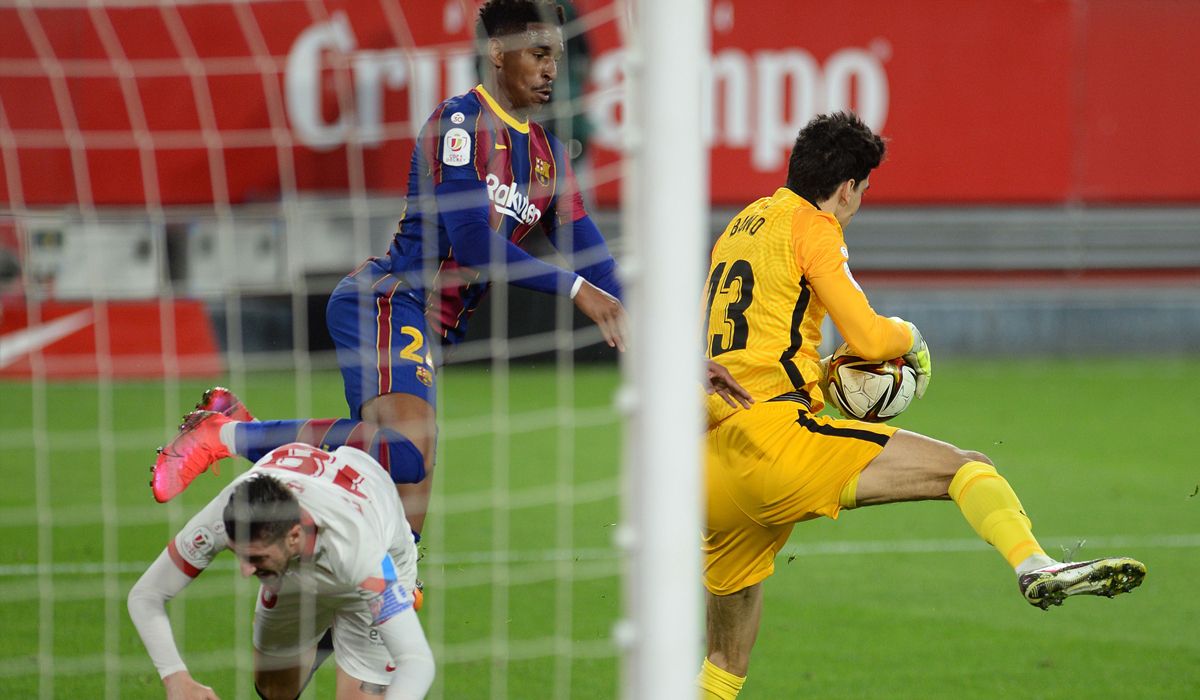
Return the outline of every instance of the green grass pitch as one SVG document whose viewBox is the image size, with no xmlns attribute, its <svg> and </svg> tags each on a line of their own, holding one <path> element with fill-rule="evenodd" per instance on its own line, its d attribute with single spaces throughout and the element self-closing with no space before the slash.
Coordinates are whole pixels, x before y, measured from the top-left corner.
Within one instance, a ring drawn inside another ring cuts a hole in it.
<svg viewBox="0 0 1200 700">
<path fill-rule="evenodd" d="M 1125 553 L 1145 560 L 1150 573 L 1142 589 L 1116 600 L 1078 599 L 1045 613 L 1025 604 L 1004 561 L 974 536 L 951 503 L 903 504 L 846 513 L 840 520 L 800 524 L 766 587 L 765 618 L 742 698 L 1076 698 L 1082 694 L 1124 698 L 1191 698 L 1200 686 L 1200 466 L 1195 456 L 1200 410 L 1200 358 L 1162 360 L 941 361 L 929 394 L 895 423 L 988 454 L 1013 484 L 1052 556 L 1085 540 L 1075 558 Z M 440 660 L 434 698 L 616 697 L 618 654 L 608 639 L 620 609 L 619 561 L 611 543 L 618 511 L 619 418 L 610 406 L 618 377 L 610 367 L 580 366 L 567 382 L 549 368 L 515 368 L 503 376 L 465 366 L 443 371 L 443 418 L 435 499 L 420 569 L 429 594 L 422 619 Z M 155 505 L 146 484 L 154 451 L 208 382 L 56 383 L 35 392 L 28 383 L 0 382 L 0 630 L 0 697 L 162 698 L 161 685 L 126 615 L 124 596 L 141 571 L 192 513 L 247 463 L 226 460 L 219 477 L 205 475 L 175 504 Z M 249 631 L 255 586 L 236 577 L 228 554 L 169 606 L 192 673 L 225 698 L 252 698 Z M 344 413 L 338 373 L 321 371 L 304 378 L 280 371 L 227 379 L 261 418 Z M 305 698 L 333 696 L 329 663 Z M 39 574 L 34 568 L 45 551 L 53 562 Z"/>
</svg>

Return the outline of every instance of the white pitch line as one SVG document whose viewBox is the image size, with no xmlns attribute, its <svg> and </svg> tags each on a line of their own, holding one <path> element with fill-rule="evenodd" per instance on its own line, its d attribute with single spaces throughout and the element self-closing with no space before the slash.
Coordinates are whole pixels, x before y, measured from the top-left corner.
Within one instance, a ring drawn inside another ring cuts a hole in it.
<svg viewBox="0 0 1200 700">
<path fill-rule="evenodd" d="M 778 557 L 803 556 L 829 556 L 875 554 L 924 554 L 987 551 L 989 546 L 974 538 L 952 539 L 837 541 L 814 543 L 799 543 L 786 545 Z M 573 550 L 560 549 L 498 552 L 481 551 L 425 556 L 418 566 L 473 566 L 503 564 L 530 564 L 566 561 L 597 561 L 618 559 L 620 552 L 615 549 L 592 548 Z M 1079 559 L 1091 552 L 1113 554 L 1109 549 L 1122 549 L 1116 554 L 1132 554 L 1125 549 L 1150 548 L 1185 549 L 1200 548 L 1200 533 L 1182 534 L 1120 535 L 1079 538 L 1053 537 L 1041 538 L 1043 545 L 1051 549 L 1050 555 L 1057 554 L 1056 548 L 1062 546 L 1073 550 L 1083 540 L 1084 551 L 1075 553 Z M 149 565 L 149 561 L 139 562 L 57 562 L 49 565 L 25 564 L 0 564 L 0 578 L 34 577 L 43 574 L 69 576 L 98 576 L 142 573 Z M 209 568 L 215 571 L 231 571 L 235 568 L 231 559 L 223 558 Z"/>
</svg>

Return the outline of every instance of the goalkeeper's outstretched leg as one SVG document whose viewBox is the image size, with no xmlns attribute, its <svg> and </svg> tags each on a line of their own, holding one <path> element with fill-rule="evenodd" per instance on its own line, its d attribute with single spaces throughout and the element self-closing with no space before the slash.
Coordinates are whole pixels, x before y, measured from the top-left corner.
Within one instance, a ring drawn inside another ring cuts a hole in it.
<svg viewBox="0 0 1200 700">
<path fill-rule="evenodd" d="M 950 444 L 900 429 L 883 450 L 862 472 L 848 497 L 853 506 L 875 505 L 900 501 L 952 499 L 976 533 L 1000 552 L 1017 574 L 1019 590 L 1030 604 L 1043 609 L 1062 604 L 1067 597 L 1083 594 L 1109 597 L 1130 591 L 1140 585 L 1146 573 L 1145 564 L 1127 557 L 1114 557 L 1075 563 L 1059 562 L 1048 556 L 1033 534 L 1031 522 L 1013 489 L 984 454 L 959 449 Z"/>
</svg>

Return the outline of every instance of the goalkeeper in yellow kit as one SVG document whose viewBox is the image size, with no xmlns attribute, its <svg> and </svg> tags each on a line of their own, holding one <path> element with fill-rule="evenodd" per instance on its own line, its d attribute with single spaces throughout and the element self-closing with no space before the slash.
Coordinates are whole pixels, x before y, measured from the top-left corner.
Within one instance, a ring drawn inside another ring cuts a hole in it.
<svg viewBox="0 0 1200 700">
<path fill-rule="evenodd" d="M 929 349 L 913 323 L 876 314 L 850 272 L 843 230 L 858 210 L 872 173 L 884 158 L 884 142 L 853 114 L 839 113 L 815 117 L 799 134 L 790 157 L 787 186 L 743 209 L 714 245 L 706 292 L 708 356 L 726 367 L 756 402 L 748 409 L 738 409 L 714 394 L 707 399 L 706 468 L 707 513 L 703 541 L 707 613 L 707 653 L 699 679 L 702 698 L 735 698 L 744 681 L 762 610 L 762 581 L 774 572 L 774 559 L 796 523 L 821 516 L 836 518 L 842 509 L 904 501 L 953 499 L 972 528 L 1001 554 L 1015 570 L 1020 591 L 1030 604 L 1046 609 L 1077 593 L 1110 596 L 1134 589 L 1146 575 L 1143 563 L 1124 557 L 1063 564 L 1048 557 L 1031 532 L 1031 524 L 1013 490 L 985 455 L 886 425 L 819 416 L 826 369 L 818 354 L 823 320 L 828 313 L 855 354 L 874 361 L 902 357 L 918 372 L 917 397 L 923 395 L 932 374 Z"/>
</svg>

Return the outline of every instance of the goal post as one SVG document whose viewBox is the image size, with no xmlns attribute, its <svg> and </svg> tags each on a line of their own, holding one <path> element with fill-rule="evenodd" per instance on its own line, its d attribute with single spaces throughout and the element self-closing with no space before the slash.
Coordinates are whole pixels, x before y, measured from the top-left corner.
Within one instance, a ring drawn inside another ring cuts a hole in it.
<svg viewBox="0 0 1200 700">
<path fill-rule="evenodd" d="M 696 383 L 701 375 L 699 291 L 707 239 L 707 192 L 708 158 L 701 126 L 701 86 L 708 55 L 708 3 L 683 0 L 638 0 L 629 42 L 626 178 L 622 196 L 624 228 L 631 253 L 627 263 L 633 344 L 624 364 L 624 395 L 628 409 L 621 543 L 627 550 L 625 618 L 618 626 L 618 642 L 623 646 L 623 698 L 694 698 L 701 639 L 698 535 L 701 523 L 701 414 Z"/>
</svg>

